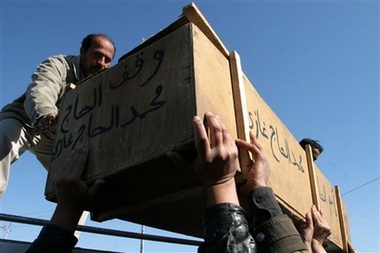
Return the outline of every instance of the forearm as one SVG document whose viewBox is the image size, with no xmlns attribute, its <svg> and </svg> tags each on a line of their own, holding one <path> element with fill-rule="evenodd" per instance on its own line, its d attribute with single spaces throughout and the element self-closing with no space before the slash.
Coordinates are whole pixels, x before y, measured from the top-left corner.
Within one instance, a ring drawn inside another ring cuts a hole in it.
<svg viewBox="0 0 380 253">
<path fill-rule="evenodd" d="M 315 239 L 312 239 L 311 246 L 311 251 L 309 252 L 322 253 L 326 253 L 326 251 L 324 247 L 323 248 L 323 243 L 322 243 L 319 241 Z"/>
<path fill-rule="evenodd" d="M 236 187 L 234 178 L 231 178 L 230 180 L 222 184 L 219 184 L 211 186 L 205 187 L 205 190 L 207 202 L 207 207 L 208 207 L 223 203 L 229 203 L 237 205 L 239 205 L 239 202 L 238 197 L 236 191 Z"/>
<path fill-rule="evenodd" d="M 309 252 L 313 252 L 312 247 L 312 242 L 308 240 L 303 239 L 303 241 L 308 251 Z"/>
<path fill-rule="evenodd" d="M 71 233 L 74 234 L 75 231 L 80 218 L 83 212 L 83 209 L 79 208 L 64 206 L 66 205 L 57 204 L 56 210 L 55 211 L 51 219 L 50 224 L 55 225 L 61 227 L 65 229 Z"/>
<path fill-rule="evenodd" d="M 254 252 L 255 246 L 254 240 L 249 232 L 249 227 L 246 219 L 244 210 L 240 206 L 229 203 L 225 203 L 212 206 L 207 208 L 203 217 L 205 234 L 204 237 L 204 243 L 198 248 L 198 253 L 241 252 L 249 253 Z"/>
<path fill-rule="evenodd" d="M 39 118 L 50 113 L 57 113 L 59 109 L 55 106 L 63 93 L 65 83 L 66 69 L 66 64 L 64 58 L 52 57 L 39 64 L 36 72 L 32 76 L 32 81 L 27 90 L 26 94 L 26 98 L 24 102 L 24 107 L 27 114 L 31 119 L 33 124 L 35 124 Z"/>
</svg>

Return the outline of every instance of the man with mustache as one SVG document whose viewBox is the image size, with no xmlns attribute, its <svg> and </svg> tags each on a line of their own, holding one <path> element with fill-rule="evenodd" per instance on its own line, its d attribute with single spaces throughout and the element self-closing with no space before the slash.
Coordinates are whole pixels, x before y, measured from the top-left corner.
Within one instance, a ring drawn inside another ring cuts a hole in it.
<svg viewBox="0 0 380 253">
<path fill-rule="evenodd" d="M 110 38 L 103 34 L 89 34 L 82 41 L 79 55 L 58 55 L 50 57 L 37 66 L 37 70 L 32 76 L 32 81 L 25 93 L 11 103 L 3 107 L 0 114 L 0 198 L 2 197 L 6 189 L 8 182 L 10 170 L 10 164 L 16 161 L 27 150 L 33 153 L 45 168 L 49 170 L 51 152 L 54 144 L 55 131 L 54 127 L 57 121 L 60 106 L 67 88 L 71 83 L 75 84 L 79 81 L 94 74 L 99 71 L 110 67 L 111 62 L 115 55 L 116 49 L 114 44 Z"/>
</svg>

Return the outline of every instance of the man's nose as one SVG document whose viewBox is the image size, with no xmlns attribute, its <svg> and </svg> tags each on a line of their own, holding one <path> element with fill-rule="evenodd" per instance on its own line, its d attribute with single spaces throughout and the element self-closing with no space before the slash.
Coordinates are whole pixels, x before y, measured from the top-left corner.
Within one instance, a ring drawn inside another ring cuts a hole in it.
<svg viewBox="0 0 380 253">
<path fill-rule="evenodd" d="M 106 63 L 104 55 L 103 57 L 99 57 L 97 61 L 97 63 L 98 65 L 103 67 L 104 69 L 106 67 Z"/>
</svg>

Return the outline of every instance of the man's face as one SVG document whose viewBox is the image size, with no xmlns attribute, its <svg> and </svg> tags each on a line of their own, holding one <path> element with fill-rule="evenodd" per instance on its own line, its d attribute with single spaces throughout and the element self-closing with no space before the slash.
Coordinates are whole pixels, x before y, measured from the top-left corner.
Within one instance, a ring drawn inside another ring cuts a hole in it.
<svg viewBox="0 0 380 253">
<path fill-rule="evenodd" d="M 109 67 L 114 56 L 114 47 L 112 43 L 106 38 L 101 36 L 97 36 L 91 46 L 85 52 L 81 47 L 80 58 L 80 62 L 83 73 L 88 76 L 97 72 L 101 70 Z"/>
<path fill-rule="evenodd" d="M 320 152 L 318 148 L 312 148 L 313 159 L 314 161 L 317 160 L 317 159 L 320 154 Z"/>
</svg>

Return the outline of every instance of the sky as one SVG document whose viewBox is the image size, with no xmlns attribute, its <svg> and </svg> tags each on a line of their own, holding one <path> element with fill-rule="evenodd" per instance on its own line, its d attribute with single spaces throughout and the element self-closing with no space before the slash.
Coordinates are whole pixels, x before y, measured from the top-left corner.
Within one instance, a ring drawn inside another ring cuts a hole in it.
<svg viewBox="0 0 380 253">
<path fill-rule="evenodd" d="M 243 71 L 262 97 L 297 139 L 308 137 L 319 140 L 325 150 L 316 163 L 332 185 L 338 185 L 348 212 L 351 240 L 358 252 L 380 252 L 379 241 L 379 39 L 379 1 L 302 1 L 195 1 L 198 7 L 229 51 L 236 50 L 240 56 Z M 188 1 L 29 1 L 1 0 L 1 59 L 0 108 L 24 92 L 37 65 L 47 57 L 57 54 L 78 54 L 82 38 L 89 33 L 100 32 L 110 35 L 117 47 L 115 60 L 175 21 Z M 26 152 L 11 168 L 11 177 L 6 194 L 0 201 L 0 213 L 47 219 L 51 217 L 55 204 L 44 200 L 44 190 L 47 173 L 32 154 Z M 113 238 L 82 233 L 77 246 L 123 252 L 139 252 L 140 240 Z M 11 229 L 10 233 L 0 232 L 1 237 L 16 240 L 33 241 L 41 227 L 0 221 L 0 227 Z M 197 247 L 145 241 L 145 252 L 195 252 Z M 137 224 L 116 220 L 99 223 L 87 220 L 86 225 L 137 232 L 142 228 Z M 145 233 L 192 239 L 194 238 L 146 227 Z"/>
</svg>

